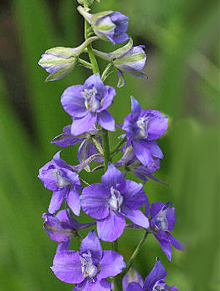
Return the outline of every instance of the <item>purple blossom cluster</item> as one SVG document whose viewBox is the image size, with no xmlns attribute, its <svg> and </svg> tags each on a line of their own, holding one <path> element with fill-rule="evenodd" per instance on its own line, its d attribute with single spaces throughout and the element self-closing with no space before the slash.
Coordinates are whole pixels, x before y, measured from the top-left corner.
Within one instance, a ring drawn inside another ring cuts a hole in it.
<svg viewBox="0 0 220 291">
<path fill-rule="evenodd" d="M 171 203 L 156 202 L 150 206 L 142 182 L 147 182 L 149 178 L 159 182 L 153 175 L 160 167 L 160 162 L 163 158 L 163 154 L 156 141 L 166 133 L 168 126 L 168 117 L 156 110 L 143 109 L 135 98 L 131 96 L 131 113 L 126 116 L 122 125 L 118 124 L 107 110 L 111 105 L 116 94 L 116 88 L 103 84 L 113 68 L 119 73 L 119 87 L 124 85 L 124 73 L 135 76 L 146 77 L 142 70 L 145 64 L 146 56 L 143 46 L 134 47 L 132 39 L 124 46 L 109 54 L 94 50 L 91 46 L 91 42 L 97 39 L 118 43 L 122 43 L 129 39 L 127 32 L 128 22 L 128 17 L 119 12 L 107 11 L 94 14 L 88 13 L 88 5 L 78 6 L 78 10 L 96 36 L 91 38 L 87 35 L 85 42 L 78 49 L 64 48 L 54 48 L 43 54 L 39 64 L 57 80 L 63 77 L 73 69 L 72 61 L 79 62 L 89 68 L 93 68 L 93 74 L 86 79 L 83 85 L 73 85 L 65 89 L 61 97 L 61 103 L 64 110 L 71 116 L 71 124 L 64 127 L 63 132 L 55 137 L 51 142 L 62 148 L 79 144 L 78 153 L 78 164 L 70 165 L 60 157 L 61 150 L 55 154 L 52 159 L 39 170 L 39 178 L 47 189 L 53 192 L 48 208 L 48 212 L 43 214 L 44 221 L 43 226 L 51 240 L 58 242 L 57 250 L 51 268 L 57 278 L 64 282 L 74 285 L 73 291 L 108 291 L 112 290 L 135 291 L 143 290 L 147 291 L 164 290 L 179 291 L 176 287 L 166 286 L 165 279 L 167 274 L 159 259 L 144 282 L 138 273 L 132 266 L 139 251 L 138 246 L 131 257 L 133 261 L 127 265 L 117 249 L 103 251 L 100 241 L 111 242 L 116 246 L 119 239 L 127 228 L 143 228 L 146 236 L 151 233 L 156 238 L 167 257 L 171 261 L 171 245 L 179 250 L 183 250 L 181 243 L 171 235 L 175 222 L 175 207 L 170 208 Z M 121 139 L 115 149 L 109 148 L 108 132 L 116 131 L 118 126 L 122 132 Z M 84 180 L 83 170 L 91 174 L 104 168 L 104 172 L 101 177 L 101 181 L 90 184 Z M 101 76 L 98 70 L 95 55 L 109 62 Z M 80 250 L 70 250 L 71 242 L 77 236 L 81 241 Z M 81 211 L 91 218 L 87 223 L 81 223 L 75 219 L 74 215 L 80 217 Z M 140 179 L 140 183 L 125 178 L 128 171 Z M 82 52 L 89 52 L 90 63 L 79 58 Z M 80 232 L 88 228 L 92 228 L 83 239 Z M 121 154 L 119 159 L 115 160 L 115 154 Z M 132 224 L 127 224 L 128 219 Z"/>
</svg>

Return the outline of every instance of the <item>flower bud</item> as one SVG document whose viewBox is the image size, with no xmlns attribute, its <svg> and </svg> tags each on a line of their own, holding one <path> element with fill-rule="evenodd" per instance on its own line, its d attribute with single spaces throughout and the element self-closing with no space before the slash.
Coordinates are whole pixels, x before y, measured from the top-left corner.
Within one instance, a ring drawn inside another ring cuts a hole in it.
<svg viewBox="0 0 220 291">
<path fill-rule="evenodd" d="M 86 11 L 83 7 L 79 6 L 78 9 L 79 13 L 90 23 L 93 29 L 95 34 L 101 39 L 108 41 L 110 41 L 114 44 L 117 43 L 121 43 L 125 41 L 129 38 L 126 32 L 128 25 L 128 17 L 124 15 L 119 12 L 107 11 L 100 12 L 95 14 L 91 14 Z"/>
<path fill-rule="evenodd" d="M 79 56 L 88 45 L 90 43 L 98 39 L 98 38 L 94 36 L 89 38 L 79 46 L 75 48 L 59 47 L 52 48 L 47 50 L 41 57 L 41 58 L 38 63 L 41 67 L 45 69 L 50 74 L 46 79 L 46 81 L 51 81 L 58 80 L 64 77 L 70 73 L 72 71 L 76 64 Z"/>
<path fill-rule="evenodd" d="M 71 72 L 76 64 L 77 60 L 77 49 L 71 48 L 60 47 L 56 47 L 48 50 L 42 55 L 40 60 L 38 63 L 41 67 L 45 69 L 50 74 L 46 79 L 46 81 L 52 81 L 60 79 L 64 77 Z"/>
<path fill-rule="evenodd" d="M 112 63 L 117 70 L 119 77 L 119 81 L 117 86 L 120 87 L 124 86 L 125 83 L 123 74 L 125 73 L 133 76 L 147 78 L 146 74 L 141 71 L 145 65 L 146 60 L 146 56 L 147 57 L 142 45 L 138 46 L 133 46 L 133 40 L 130 38 L 129 42 L 124 46 L 111 53 L 105 53 L 95 50 L 93 50 L 96 55 L 101 58 Z"/>
</svg>

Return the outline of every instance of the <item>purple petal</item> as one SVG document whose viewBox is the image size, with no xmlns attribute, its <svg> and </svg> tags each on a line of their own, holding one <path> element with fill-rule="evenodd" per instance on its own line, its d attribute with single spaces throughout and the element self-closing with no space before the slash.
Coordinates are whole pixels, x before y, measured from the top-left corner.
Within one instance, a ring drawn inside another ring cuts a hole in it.
<svg viewBox="0 0 220 291">
<path fill-rule="evenodd" d="M 143 186 L 141 183 L 137 183 L 133 181 L 128 180 L 124 180 L 117 188 L 117 190 L 122 194 L 124 199 L 123 202 L 123 206 L 130 208 L 128 209 L 134 209 L 132 210 L 138 209 L 147 201 L 147 197 L 144 191 L 143 190 Z"/>
<path fill-rule="evenodd" d="M 143 110 L 141 115 L 145 115 L 149 116 L 149 120 L 147 128 L 148 134 L 147 140 L 155 140 L 161 137 L 166 131 L 168 127 L 168 117 L 164 115 L 160 112 L 156 110 Z"/>
<path fill-rule="evenodd" d="M 97 120 L 97 115 L 95 114 L 90 114 L 89 112 L 82 118 L 78 118 L 74 119 L 72 124 L 71 127 L 71 134 L 76 135 L 80 135 L 94 128 L 95 125 Z"/>
<path fill-rule="evenodd" d="M 54 176 L 52 172 L 52 168 L 53 170 L 56 166 L 55 162 L 52 160 L 43 166 L 39 171 L 39 173 L 38 178 L 44 183 L 44 187 L 52 191 L 55 191 L 59 190 L 59 187 L 58 187 Z"/>
<path fill-rule="evenodd" d="M 97 93 L 100 97 L 104 97 L 104 96 L 106 92 L 106 88 L 103 83 L 101 79 L 99 74 L 94 74 L 91 76 L 85 81 L 84 86 L 85 89 L 90 89 L 94 87 L 96 88 L 97 92 Z"/>
<path fill-rule="evenodd" d="M 135 224 L 140 226 L 146 229 L 149 227 L 149 221 L 147 217 L 139 210 L 134 210 L 122 208 L 122 213 Z"/>
<path fill-rule="evenodd" d="M 171 231 L 172 231 L 175 223 L 176 223 L 175 212 L 175 208 L 173 207 L 171 208 L 167 208 L 166 219 L 167 217 L 168 225 L 168 230 Z"/>
<path fill-rule="evenodd" d="M 99 113 L 98 114 L 98 122 L 100 125 L 102 127 L 107 130 L 111 131 L 115 131 L 115 121 L 111 114 L 105 110 Z"/>
<path fill-rule="evenodd" d="M 149 275 L 146 278 L 144 284 L 144 290 L 152 290 L 156 282 L 160 280 L 161 279 L 165 279 L 167 274 L 165 269 L 161 263 L 160 260 L 157 260 L 156 263 L 153 268 Z"/>
<path fill-rule="evenodd" d="M 143 287 L 143 281 L 140 275 L 136 270 L 134 267 L 131 267 L 128 272 L 123 279 L 123 290 L 126 290 L 127 291 L 127 288 L 129 284 L 130 283 L 134 284 L 134 283 L 131 282 L 136 282 L 135 284 L 137 284 L 133 286 L 136 286 Z M 143 289 L 144 288 L 140 289 L 143 290 Z M 130 290 L 132 290 L 131 288 Z M 135 290 L 134 288 L 133 290 Z"/>
<path fill-rule="evenodd" d="M 113 99 L 116 94 L 116 92 L 114 88 L 109 86 L 105 86 L 105 87 L 107 90 L 106 89 L 106 93 L 102 100 L 102 107 L 96 111 L 99 112 L 100 112 L 107 109 L 112 103 Z"/>
<path fill-rule="evenodd" d="M 64 250 L 68 250 L 70 244 L 70 240 L 68 241 L 59 243 L 57 248 L 56 253 Z"/>
<path fill-rule="evenodd" d="M 139 115 L 140 115 L 141 109 L 139 102 L 133 97 L 131 97 L 131 117 L 133 121 L 136 121 L 137 120 Z"/>
<path fill-rule="evenodd" d="M 73 85 L 75 86 L 68 87 L 63 93 L 61 97 L 61 103 L 65 111 L 71 116 L 75 117 L 84 116 L 87 110 L 84 103 L 84 99 L 81 94 L 84 88 L 82 85 Z"/>
<path fill-rule="evenodd" d="M 53 192 L 51 200 L 49 206 L 48 211 L 51 213 L 53 213 L 57 211 L 60 207 L 66 195 L 67 190 L 68 189 L 64 188 L 63 189 L 56 191 Z"/>
<path fill-rule="evenodd" d="M 104 241 L 108 241 L 110 242 L 114 241 L 119 237 L 121 236 L 123 232 L 126 225 L 126 222 L 124 217 L 112 211 L 110 211 L 108 217 L 102 220 L 98 220 L 97 223 L 97 230 L 99 238 Z"/>
<path fill-rule="evenodd" d="M 102 248 L 98 238 L 95 231 L 93 230 L 94 231 L 90 231 L 87 236 L 83 239 L 81 243 L 80 250 L 82 253 L 85 252 L 90 251 L 93 258 L 94 259 L 98 262 L 101 260 L 102 256 Z"/>
<path fill-rule="evenodd" d="M 69 125 L 63 128 L 63 133 L 55 137 L 51 142 L 61 147 L 65 147 L 76 144 L 76 143 L 84 141 L 83 140 L 83 138 L 77 137 L 72 136 L 71 133 L 71 125 Z"/>
<path fill-rule="evenodd" d="M 165 232 L 162 232 L 162 231 L 157 234 L 154 234 L 155 237 L 158 241 L 159 242 L 161 247 L 163 251 L 166 255 L 169 261 L 171 261 L 171 248 L 169 238 L 167 234 L 169 233 Z"/>
<path fill-rule="evenodd" d="M 69 169 L 70 167 L 65 161 L 60 158 L 60 155 L 61 151 L 58 151 L 53 157 L 53 161 L 55 162 L 56 166 L 60 167 L 61 168 L 65 168 Z"/>
<path fill-rule="evenodd" d="M 54 258 L 53 263 L 53 267 L 50 267 L 53 271 L 57 278 L 64 282 L 72 284 L 76 284 L 81 283 L 84 279 L 84 277 L 82 271 L 82 266 L 80 260 L 79 253 L 75 251 L 64 250 L 64 251 L 57 252 Z"/>
<path fill-rule="evenodd" d="M 60 242 L 66 242 L 71 240 L 71 239 L 74 235 L 74 230 L 72 224 L 66 220 L 62 220 L 56 216 L 55 216 L 52 214 L 48 213 L 44 213 L 42 217 L 46 220 L 45 221 L 43 225 L 48 235 L 52 240 Z M 64 209 L 63 212 L 66 212 Z"/>
<path fill-rule="evenodd" d="M 107 200 L 110 196 L 109 188 L 106 186 L 98 183 L 94 183 L 94 184 L 84 188 L 82 194 L 80 198 L 80 202 L 83 210 L 85 213 L 93 218 L 100 219 L 106 218 L 108 216 L 109 212 L 109 208 L 107 202 Z"/>
<path fill-rule="evenodd" d="M 163 158 L 163 155 L 158 145 L 154 141 L 152 142 L 148 142 L 144 140 L 133 140 L 132 143 L 134 151 L 135 154 L 137 158 L 144 166 L 148 166 L 152 164 L 154 161 L 153 157 L 159 158 Z"/>
<path fill-rule="evenodd" d="M 79 193 L 76 189 L 75 187 L 71 187 L 68 193 L 66 198 L 68 206 L 69 206 L 75 215 L 79 216 L 80 214 L 80 206 L 79 197 Z"/>
<path fill-rule="evenodd" d="M 120 171 L 112 164 L 109 164 L 107 170 L 105 173 L 102 177 L 102 183 L 110 187 L 113 186 L 115 186 L 120 183 L 124 181 L 124 174 Z"/>
<path fill-rule="evenodd" d="M 130 283 L 127 288 L 126 291 L 144 291 L 144 290 L 139 283 L 133 282 L 134 283 Z"/>
<path fill-rule="evenodd" d="M 94 282 L 90 279 L 86 279 L 80 284 L 75 286 L 73 290 L 74 291 L 83 291 L 110 291 L 111 289 L 111 285 L 109 281 L 105 279 L 103 279 L 100 281 L 96 281 Z"/>
<path fill-rule="evenodd" d="M 153 218 L 156 214 L 160 212 L 160 211 L 164 206 L 165 205 L 161 202 L 158 202 L 151 204 L 150 215 L 151 213 L 151 218 Z"/>
<path fill-rule="evenodd" d="M 170 242 L 173 246 L 174 247 L 179 250 L 182 251 L 184 251 L 184 249 L 181 243 L 169 233 L 168 234 L 169 240 Z"/>
<path fill-rule="evenodd" d="M 103 278 L 106 278 L 112 276 L 112 277 L 117 275 L 122 272 L 122 271 L 126 266 L 125 262 L 124 261 L 123 256 L 114 251 L 110 250 L 106 251 L 105 251 L 102 258 L 100 262 L 100 271 L 97 276 L 97 279 L 100 280 Z"/>
</svg>

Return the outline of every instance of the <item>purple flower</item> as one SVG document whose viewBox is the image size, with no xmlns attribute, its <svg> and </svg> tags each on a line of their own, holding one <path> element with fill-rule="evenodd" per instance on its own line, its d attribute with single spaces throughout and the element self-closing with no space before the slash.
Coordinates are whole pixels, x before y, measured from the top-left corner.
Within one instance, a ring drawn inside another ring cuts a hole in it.
<svg viewBox="0 0 220 291">
<path fill-rule="evenodd" d="M 97 219 L 97 231 L 100 238 L 105 241 L 114 241 L 120 236 L 121 236 L 126 225 L 125 217 L 126 217 L 138 225 L 145 228 L 149 228 L 149 223 L 148 218 L 138 209 L 145 203 L 147 203 L 147 198 L 143 190 L 143 186 L 133 181 L 125 180 L 124 175 L 111 164 L 108 168 L 106 172 L 102 177 L 102 183 L 96 183 L 84 188 L 80 200 L 83 211 L 93 218 Z"/>
<path fill-rule="evenodd" d="M 133 46 L 133 40 L 130 38 L 129 42 L 123 47 L 118 49 L 111 53 L 105 53 L 95 50 L 93 50 L 95 54 L 99 57 L 112 63 L 117 70 L 119 78 L 118 87 L 123 87 L 125 83 L 124 78 L 124 73 L 132 76 L 139 77 L 147 78 L 146 74 L 141 71 L 144 68 L 146 61 L 147 56 L 144 50 L 144 46 L 142 45 L 137 46 Z"/>
<path fill-rule="evenodd" d="M 80 252 L 68 250 L 65 250 L 57 252 L 54 258 L 53 265 L 52 269 L 57 278 L 64 282 L 72 284 L 76 284 L 73 290 L 75 291 L 79 290 L 90 291 L 110 291 L 111 287 L 110 282 L 105 278 L 118 275 L 126 266 L 124 262 L 123 257 L 116 252 L 110 250 L 106 251 L 102 251 L 100 243 L 95 231 L 90 231 L 88 235 L 82 241 L 80 248 Z"/>
<path fill-rule="evenodd" d="M 105 129 L 111 131 L 115 131 L 115 122 L 112 116 L 108 113 L 106 109 L 110 106 L 116 93 L 114 88 L 109 86 L 104 86 L 103 82 L 98 74 L 94 74 L 87 79 L 83 85 L 75 85 L 67 88 L 64 92 L 61 97 L 61 102 L 65 110 L 73 119 L 71 127 L 71 134 L 75 136 L 80 135 L 90 130 L 93 130 L 97 122 Z"/>
<path fill-rule="evenodd" d="M 137 159 L 135 155 L 132 147 L 128 147 L 127 149 L 123 148 L 122 150 L 124 153 L 123 157 L 118 161 L 114 164 L 117 166 L 121 167 L 125 167 L 127 170 L 132 171 L 133 174 L 145 182 L 147 182 L 147 178 L 150 178 L 158 182 L 162 182 L 153 176 L 153 173 L 160 168 L 160 160 L 158 159 L 154 159 L 152 163 L 146 166 L 142 165 L 140 161 Z"/>
<path fill-rule="evenodd" d="M 45 219 L 43 226 L 45 230 L 50 238 L 52 240 L 56 241 L 60 243 L 69 243 L 72 238 L 76 235 L 78 230 L 86 228 L 92 225 L 94 225 L 94 222 L 90 223 L 80 223 L 75 220 L 72 216 L 69 211 L 69 209 L 65 210 L 63 210 L 59 211 L 56 215 L 49 213 L 44 213 L 42 217 Z"/>
<path fill-rule="evenodd" d="M 140 276 L 136 270 L 132 271 L 129 270 L 129 272 L 124 278 L 123 281 L 123 291 L 180 291 L 174 286 L 170 286 L 166 285 L 165 280 L 167 274 L 165 269 L 161 263 L 159 259 L 157 259 L 156 263 L 153 268 L 149 275 L 145 278 L 144 284 Z M 133 272 L 133 279 L 131 274 L 129 273 Z"/>
<path fill-rule="evenodd" d="M 79 215 L 80 213 L 79 193 L 79 189 L 81 189 L 79 177 L 77 173 L 64 161 L 60 157 L 60 152 L 56 153 L 53 158 L 53 159 L 45 165 L 39 170 L 39 177 L 44 184 L 45 187 L 53 192 L 48 211 L 51 213 L 53 213 L 59 209 L 64 199 L 66 199 L 67 203 L 75 215 Z"/>
<path fill-rule="evenodd" d="M 137 100 L 131 97 L 131 113 L 124 119 L 124 123 L 122 129 L 126 131 L 127 138 L 127 142 L 126 147 L 132 145 L 136 158 L 145 166 L 149 166 L 156 161 L 154 160 L 163 158 L 163 154 L 159 147 L 156 143 L 155 140 L 159 138 L 166 132 L 168 125 L 168 119 L 166 116 L 155 110 L 142 110 Z"/>
<path fill-rule="evenodd" d="M 99 144 L 101 145 L 102 141 L 101 136 L 97 136 L 98 130 L 92 130 L 86 133 L 79 136 L 75 136 L 71 135 L 71 124 L 63 128 L 63 133 L 55 137 L 52 141 L 52 143 L 54 143 L 59 146 L 64 147 L 71 146 L 69 145 L 74 145 L 77 143 L 81 142 L 81 144 L 78 150 L 78 160 L 83 164 L 85 160 L 86 160 L 90 157 L 95 154 L 98 154 L 99 152 L 96 147 L 93 139 L 96 139 Z M 101 158 L 97 158 L 93 159 L 93 162 L 102 162 L 103 158 L 99 157 Z M 77 169 L 77 166 L 73 167 Z M 78 168 L 80 169 L 80 165 Z"/>
<path fill-rule="evenodd" d="M 150 273 L 146 278 L 144 282 L 143 290 L 146 291 L 155 291 L 159 290 L 164 291 L 179 291 L 174 285 L 173 287 L 166 285 L 165 280 L 165 279 L 167 275 L 165 268 L 164 268 L 159 259 L 158 258 L 151 272 Z"/>
<path fill-rule="evenodd" d="M 106 11 L 94 14 L 89 14 L 84 8 L 80 6 L 79 5 L 78 10 L 82 15 L 91 25 L 93 29 L 95 34 L 100 38 L 104 40 L 110 40 L 113 44 L 117 43 L 121 43 L 129 39 L 129 38 L 126 32 L 127 31 L 128 23 L 129 18 L 121 13 L 120 12 Z"/>
<path fill-rule="evenodd" d="M 173 237 L 170 233 L 173 229 L 174 225 L 176 221 L 175 216 L 175 209 L 174 207 L 170 208 L 168 207 L 172 204 L 169 202 L 164 205 L 162 202 L 157 202 L 152 204 L 150 210 L 148 205 L 146 203 L 146 211 L 145 213 L 147 217 L 149 213 L 149 210 L 151 215 L 150 224 L 150 229 L 153 234 L 160 244 L 161 247 L 164 252 L 170 261 L 171 259 L 171 245 L 172 245 L 177 249 L 183 251 L 183 247 L 181 243 Z"/>
</svg>

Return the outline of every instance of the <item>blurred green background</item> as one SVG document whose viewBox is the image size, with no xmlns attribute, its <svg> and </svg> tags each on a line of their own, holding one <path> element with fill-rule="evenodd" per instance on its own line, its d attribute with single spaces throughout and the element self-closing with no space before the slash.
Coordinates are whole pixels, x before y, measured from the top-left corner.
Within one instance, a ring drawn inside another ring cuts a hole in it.
<svg viewBox="0 0 220 291">
<path fill-rule="evenodd" d="M 118 91 L 111 111 L 119 123 L 130 111 L 130 94 L 138 99 L 143 108 L 158 109 L 169 116 L 170 121 L 168 133 L 158 142 L 165 156 L 160 169 L 154 176 L 168 183 L 168 187 L 150 180 L 144 188 L 151 203 L 158 201 L 172 201 L 176 209 L 177 222 L 174 231 L 174 236 L 184 244 L 185 252 L 179 252 L 173 249 L 172 263 L 168 263 L 167 259 L 152 236 L 147 240 L 135 265 L 144 278 L 154 265 L 156 256 L 160 257 L 168 272 L 167 283 L 176 285 L 181 291 L 210 290 L 219 290 L 220 285 L 219 258 L 219 92 L 219 1 L 192 0 L 188 1 L 160 0 L 101 0 L 101 3 L 95 3 L 93 11 L 110 10 L 118 10 L 130 17 L 129 33 L 133 38 L 136 45 L 145 44 L 148 57 L 145 71 L 149 77 L 148 81 L 132 77 L 126 76 L 126 86 Z M 57 146 L 50 144 L 51 139 L 62 131 L 63 127 L 71 122 L 60 103 L 60 96 L 66 87 L 75 84 L 83 83 L 90 73 L 81 67 L 77 67 L 68 77 L 56 82 L 44 83 L 47 73 L 36 64 L 45 50 L 54 46 L 66 46 L 75 47 L 82 42 L 83 21 L 76 11 L 77 4 L 76 0 L 2 0 L 0 4 L 0 186 L 0 291 L 13 291 L 72 290 L 72 286 L 59 281 L 50 269 L 57 244 L 50 240 L 42 229 L 42 213 L 46 212 L 51 195 L 37 178 L 39 168 L 52 158 L 58 150 Z M 126 230 L 123 237 L 119 240 L 121 253 L 128 258 L 144 231 Z M 76 149 L 71 148 L 65 151 L 61 156 L 71 164 L 77 164 Z M 113 45 L 99 41 L 93 46 L 108 51 L 115 50 Z M 108 84 L 114 87 L 117 83 L 117 73 L 108 78 Z M 91 181 L 99 181 L 101 173 L 97 173 L 94 178 L 86 177 Z M 115 135 L 111 135 L 111 143 L 114 143 Z"/>
</svg>

